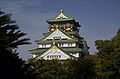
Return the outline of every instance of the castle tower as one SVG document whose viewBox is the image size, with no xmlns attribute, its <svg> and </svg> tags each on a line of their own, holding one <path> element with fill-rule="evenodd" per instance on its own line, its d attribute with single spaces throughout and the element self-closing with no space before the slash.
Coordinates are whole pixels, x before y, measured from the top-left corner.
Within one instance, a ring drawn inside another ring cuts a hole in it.
<svg viewBox="0 0 120 79">
<path fill-rule="evenodd" d="M 80 26 L 79 22 L 65 14 L 61 8 L 61 11 L 60 12 L 55 18 L 51 19 L 45 21 L 49 24 L 48 26 L 49 32 L 45 33 L 43 33 L 44 37 L 44 38 L 35 41 L 39 46 L 38 48 L 33 50 L 29 50 L 30 53 L 34 55 L 32 56 L 37 59 L 42 59 L 40 58 L 47 60 L 57 59 L 60 60 L 65 60 L 71 58 L 79 58 L 83 57 L 88 54 L 89 54 L 89 50 L 88 52 L 89 47 L 87 45 L 86 39 L 80 36 L 79 33 L 79 29 L 77 29 L 81 27 L 81 24 Z"/>
</svg>

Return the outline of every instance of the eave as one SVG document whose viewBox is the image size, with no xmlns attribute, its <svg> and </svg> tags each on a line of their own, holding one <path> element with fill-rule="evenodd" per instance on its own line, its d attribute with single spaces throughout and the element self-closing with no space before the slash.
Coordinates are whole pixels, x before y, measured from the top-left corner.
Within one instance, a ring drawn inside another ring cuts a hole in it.
<svg viewBox="0 0 120 79">
<path fill-rule="evenodd" d="M 77 52 L 82 52 L 82 48 L 62 48 L 58 47 L 59 49 L 67 53 L 71 53 L 70 52 L 72 53 Z M 29 53 L 32 54 L 42 54 L 50 48 L 36 48 L 38 49 L 29 50 Z"/>
<path fill-rule="evenodd" d="M 72 18 L 68 18 L 70 19 L 51 19 L 45 21 L 48 23 L 57 22 L 70 21 L 76 21 Z"/>
<path fill-rule="evenodd" d="M 54 40 L 56 43 L 76 43 L 74 42 L 80 43 L 80 41 L 76 39 L 77 40 Z M 47 40 L 44 41 L 40 40 L 36 40 L 38 41 L 34 41 L 38 44 L 52 44 L 53 40 Z"/>
</svg>

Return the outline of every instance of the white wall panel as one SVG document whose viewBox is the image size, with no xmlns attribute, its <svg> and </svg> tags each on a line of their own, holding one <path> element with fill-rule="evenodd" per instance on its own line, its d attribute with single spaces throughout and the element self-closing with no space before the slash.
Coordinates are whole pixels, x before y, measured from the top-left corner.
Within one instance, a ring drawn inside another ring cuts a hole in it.
<svg viewBox="0 0 120 79">
<path fill-rule="evenodd" d="M 39 48 L 42 48 L 42 45 L 39 45 Z"/>
</svg>

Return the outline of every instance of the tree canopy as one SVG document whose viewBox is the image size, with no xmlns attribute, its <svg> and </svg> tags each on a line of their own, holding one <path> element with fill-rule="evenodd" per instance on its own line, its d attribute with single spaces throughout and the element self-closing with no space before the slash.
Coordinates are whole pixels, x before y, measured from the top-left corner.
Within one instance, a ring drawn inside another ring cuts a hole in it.
<svg viewBox="0 0 120 79">
<path fill-rule="evenodd" d="M 22 69 L 22 65 L 25 63 L 22 61 L 23 60 L 19 58 L 18 53 L 16 50 L 17 49 L 19 45 L 30 44 L 29 41 L 28 43 L 29 38 L 20 38 L 22 37 L 27 34 L 20 31 L 22 30 L 19 30 L 19 28 L 15 21 L 11 20 L 11 14 L 5 14 L 4 12 L 0 11 L 0 64 L 1 62 L 0 67 L 1 78 L 6 79 L 9 77 L 11 79 L 24 79 L 24 75 Z"/>
<path fill-rule="evenodd" d="M 100 51 L 96 54 L 98 54 L 99 61 L 98 66 L 98 74 L 100 77 L 100 79 L 102 78 L 103 79 L 120 79 L 120 28 L 117 33 L 117 35 L 116 35 L 110 40 L 96 40 L 95 42 L 96 48 Z"/>
<path fill-rule="evenodd" d="M 96 66 L 94 62 L 94 59 L 84 58 L 82 59 L 70 59 L 65 61 L 53 60 L 43 60 L 39 59 L 41 60 L 31 59 L 30 58 L 29 63 L 26 64 L 24 68 L 26 69 L 26 70 L 25 74 L 29 77 L 31 75 L 35 77 L 32 79 L 95 79 L 97 75 L 96 74 Z M 29 67 L 26 67 L 27 66 Z"/>
</svg>

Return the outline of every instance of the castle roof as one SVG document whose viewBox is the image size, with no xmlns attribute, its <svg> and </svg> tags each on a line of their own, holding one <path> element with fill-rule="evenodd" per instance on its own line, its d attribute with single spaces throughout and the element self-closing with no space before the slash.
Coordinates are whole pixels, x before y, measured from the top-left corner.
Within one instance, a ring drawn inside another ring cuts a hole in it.
<svg viewBox="0 0 120 79">
<path fill-rule="evenodd" d="M 60 13 L 58 15 L 52 19 L 47 20 L 45 21 L 49 23 L 54 22 L 67 21 L 73 21 L 77 22 L 77 21 L 70 17 L 66 14 L 64 13 L 62 9 L 61 9 Z"/>
</svg>

